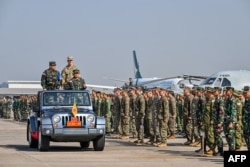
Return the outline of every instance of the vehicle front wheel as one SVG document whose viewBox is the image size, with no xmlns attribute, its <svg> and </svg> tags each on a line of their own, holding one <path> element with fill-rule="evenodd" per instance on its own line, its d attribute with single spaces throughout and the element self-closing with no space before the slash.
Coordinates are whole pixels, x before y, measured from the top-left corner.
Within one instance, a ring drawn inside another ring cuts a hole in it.
<svg viewBox="0 0 250 167">
<path fill-rule="evenodd" d="M 93 140 L 93 146 L 95 151 L 103 151 L 105 146 L 105 135 L 101 135 L 103 136 L 100 136 Z"/>
<path fill-rule="evenodd" d="M 50 143 L 50 140 L 48 136 L 46 136 L 42 135 L 42 131 L 41 126 L 39 126 L 39 130 L 38 141 L 38 149 L 41 151 L 48 151 Z"/>
<path fill-rule="evenodd" d="M 38 140 L 34 139 L 31 135 L 31 127 L 30 122 L 27 127 L 27 137 L 30 149 L 31 148 L 37 148 L 38 146 Z"/>
<path fill-rule="evenodd" d="M 88 142 L 80 142 L 80 146 L 82 149 L 87 148 L 90 146 L 90 141 L 86 141 Z"/>
</svg>

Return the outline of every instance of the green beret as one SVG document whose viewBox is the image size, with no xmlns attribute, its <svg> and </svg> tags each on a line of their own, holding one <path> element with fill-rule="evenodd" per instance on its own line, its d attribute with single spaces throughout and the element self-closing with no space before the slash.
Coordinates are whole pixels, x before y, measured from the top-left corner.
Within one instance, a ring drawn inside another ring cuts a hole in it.
<svg viewBox="0 0 250 167">
<path fill-rule="evenodd" d="M 56 66 L 56 62 L 54 61 L 50 61 L 49 64 L 51 66 Z"/>
<path fill-rule="evenodd" d="M 244 86 L 244 88 L 242 90 L 245 92 L 250 91 L 250 86 Z"/>
</svg>

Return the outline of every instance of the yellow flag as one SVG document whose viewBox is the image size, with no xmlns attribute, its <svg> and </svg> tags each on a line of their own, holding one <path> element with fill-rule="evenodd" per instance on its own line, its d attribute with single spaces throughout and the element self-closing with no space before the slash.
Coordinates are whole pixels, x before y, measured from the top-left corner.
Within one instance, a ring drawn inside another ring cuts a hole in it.
<svg viewBox="0 0 250 167">
<path fill-rule="evenodd" d="M 75 101 L 72 107 L 72 113 L 74 117 L 76 116 L 77 112 L 77 107 Z"/>
</svg>

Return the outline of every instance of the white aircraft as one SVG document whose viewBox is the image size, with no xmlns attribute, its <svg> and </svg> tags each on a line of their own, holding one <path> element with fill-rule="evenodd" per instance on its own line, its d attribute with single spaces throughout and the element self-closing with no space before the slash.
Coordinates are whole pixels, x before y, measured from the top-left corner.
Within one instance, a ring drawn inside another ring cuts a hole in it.
<svg viewBox="0 0 250 167">
<path fill-rule="evenodd" d="M 192 84 L 196 84 L 192 82 L 194 81 L 198 81 L 198 83 L 199 83 L 201 79 L 205 79 L 203 78 L 198 78 L 198 76 L 195 78 L 190 77 L 187 75 L 171 77 L 163 78 L 154 77 L 148 78 L 143 78 L 140 72 L 139 65 L 138 61 L 137 60 L 136 53 L 137 52 L 133 51 L 133 58 L 134 64 L 135 70 L 134 68 L 135 74 L 135 79 L 129 78 L 129 81 L 121 80 L 120 79 L 106 78 L 107 79 L 123 82 L 125 83 L 124 87 L 135 86 L 141 86 L 145 88 L 152 88 L 157 86 L 160 87 L 173 90 L 176 93 L 183 92 L 183 88 L 182 85 Z"/>
<path fill-rule="evenodd" d="M 242 90 L 244 86 L 250 86 L 250 71 L 248 70 L 233 70 L 229 71 L 221 71 L 211 75 L 211 76 L 208 77 L 199 84 L 199 86 L 206 87 L 226 87 L 230 86 L 237 90 Z"/>
</svg>

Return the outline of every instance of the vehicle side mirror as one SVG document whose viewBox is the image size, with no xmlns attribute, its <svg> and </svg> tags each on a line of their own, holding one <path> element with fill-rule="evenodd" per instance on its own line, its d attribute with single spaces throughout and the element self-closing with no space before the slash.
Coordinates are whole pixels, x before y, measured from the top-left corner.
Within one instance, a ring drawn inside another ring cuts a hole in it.
<svg viewBox="0 0 250 167">
<path fill-rule="evenodd" d="M 34 112 L 38 113 L 40 109 L 38 105 L 34 105 L 33 108 L 33 112 Z"/>
</svg>

